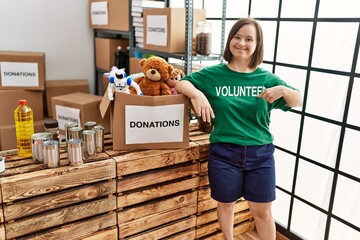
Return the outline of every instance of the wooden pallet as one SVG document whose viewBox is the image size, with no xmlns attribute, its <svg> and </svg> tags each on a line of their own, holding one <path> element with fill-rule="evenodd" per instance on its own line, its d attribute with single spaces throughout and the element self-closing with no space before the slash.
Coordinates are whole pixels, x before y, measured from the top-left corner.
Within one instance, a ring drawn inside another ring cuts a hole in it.
<svg viewBox="0 0 360 240">
<path fill-rule="evenodd" d="M 65 239 L 90 240 L 113 239 L 171 239 L 175 240 L 192 239 L 221 239 L 216 216 L 216 203 L 210 196 L 207 176 L 208 146 L 208 133 L 203 133 L 194 128 L 190 135 L 189 148 L 183 149 L 112 151 L 111 135 L 105 135 L 105 151 L 94 158 L 86 161 L 83 166 L 69 167 L 65 145 L 61 145 L 60 168 L 47 169 L 30 158 L 20 158 L 14 150 L 0 153 L 6 156 L 6 171 L 0 174 L 0 239 Z M 236 222 L 235 231 L 239 232 L 254 228 L 246 201 L 239 201 L 236 205 Z"/>
<path fill-rule="evenodd" d="M 2 196 L 0 193 L 0 239 L 5 239 L 5 231 L 4 220 L 3 207 L 2 200 Z"/>
<path fill-rule="evenodd" d="M 117 164 L 118 190 L 118 203 L 119 235 L 121 239 L 145 239 L 154 237 L 167 236 L 177 234 L 181 231 L 188 230 L 195 227 L 195 218 L 197 203 L 197 189 L 199 184 L 199 180 L 198 146 L 191 142 L 189 148 L 185 149 L 159 150 L 151 150 L 132 152 L 115 157 L 114 158 Z M 179 228 L 175 227 L 182 225 L 177 221 L 183 221 L 183 227 Z"/>
<path fill-rule="evenodd" d="M 3 237 L 1 239 L 29 238 L 34 239 L 78 239 L 106 229 L 116 227 L 116 184 L 115 161 L 106 154 L 98 154 L 95 158 L 87 160 L 83 165 L 74 167 L 68 165 L 67 155 L 62 145 L 60 167 L 47 170 L 44 165 L 37 163 L 31 158 L 24 159 L 17 156 L 16 152 L 7 151 L 0 154 L 5 155 L 6 169 L 1 175 L 0 183 L 1 197 L 1 218 L 0 233 Z"/>
</svg>

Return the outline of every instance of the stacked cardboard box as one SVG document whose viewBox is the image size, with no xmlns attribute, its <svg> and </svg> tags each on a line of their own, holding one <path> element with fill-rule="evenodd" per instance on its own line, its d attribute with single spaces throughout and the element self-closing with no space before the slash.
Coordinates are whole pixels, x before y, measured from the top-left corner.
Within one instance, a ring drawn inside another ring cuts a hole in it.
<svg viewBox="0 0 360 240">
<path fill-rule="evenodd" d="M 1 112 L 0 123 L 0 150 L 16 149 L 16 134 L 14 118 L 14 110 L 19 104 L 18 99 L 27 99 L 27 105 L 33 110 L 34 118 L 34 131 L 43 131 L 43 118 L 44 114 L 43 101 L 43 94 L 45 87 L 45 54 L 37 52 L 22 52 L 0 51 L 0 105 Z"/>
</svg>

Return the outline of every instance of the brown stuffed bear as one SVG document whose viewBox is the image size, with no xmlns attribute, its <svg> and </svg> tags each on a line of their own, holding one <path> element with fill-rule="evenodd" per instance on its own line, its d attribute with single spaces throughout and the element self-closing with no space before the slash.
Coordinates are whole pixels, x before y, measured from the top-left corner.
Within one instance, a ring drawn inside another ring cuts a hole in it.
<svg viewBox="0 0 360 240">
<path fill-rule="evenodd" d="M 181 78 L 185 76 L 184 72 L 182 70 L 175 68 L 174 68 L 170 75 L 169 79 L 167 81 L 166 79 L 166 84 L 169 86 L 172 93 L 174 95 L 178 94 L 179 92 L 176 91 L 175 87 L 176 83 L 180 81 Z"/>
<path fill-rule="evenodd" d="M 139 65 L 143 70 L 144 76 L 138 77 L 133 80 L 137 82 L 144 96 L 150 96 L 171 95 L 171 91 L 169 87 L 165 82 L 169 77 L 173 69 L 173 66 L 169 64 L 162 57 L 153 56 L 147 59 L 143 59 L 139 61 Z M 136 94 L 136 90 L 133 88 L 130 89 L 131 94 Z"/>
</svg>

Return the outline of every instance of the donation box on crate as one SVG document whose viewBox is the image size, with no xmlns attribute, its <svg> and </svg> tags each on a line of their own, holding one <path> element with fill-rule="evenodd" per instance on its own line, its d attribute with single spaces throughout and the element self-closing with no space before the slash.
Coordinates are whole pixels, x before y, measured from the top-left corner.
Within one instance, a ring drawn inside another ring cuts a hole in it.
<svg viewBox="0 0 360 240">
<path fill-rule="evenodd" d="M 110 121 L 113 145 L 113 150 L 140 149 L 158 149 L 187 148 L 189 145 L 189 125 L 188 98 L 181 94 L 175 95 L 153 96 L 142 96 L 131 94 L 116 92 L 113 102 L 108 99 L 106 91 L 100 105 L 100 110 L 103 117 L 110 107 Z"/>
</svg>

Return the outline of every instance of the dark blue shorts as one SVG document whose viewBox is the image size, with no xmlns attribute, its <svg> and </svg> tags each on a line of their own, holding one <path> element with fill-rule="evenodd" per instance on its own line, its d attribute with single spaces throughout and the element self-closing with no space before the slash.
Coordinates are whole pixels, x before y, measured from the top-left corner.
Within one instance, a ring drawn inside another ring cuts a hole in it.
<svg viewBox="0 0 360 240">
<path fill-rule="evenodd" d="M 275 167 L 273 154 L 274 150 L 273 144 L 269 144 L 260 146 L 244 146 L 228 143 L 212 143 L 209 148 L 209 154 L 208 173 L 212 198 L 220 202 L 226 203 L 235 201 L 241 197 L 243 197 L 247 200 L 255 202 L 270 202 L 275 200 Z"/>
</svg>

